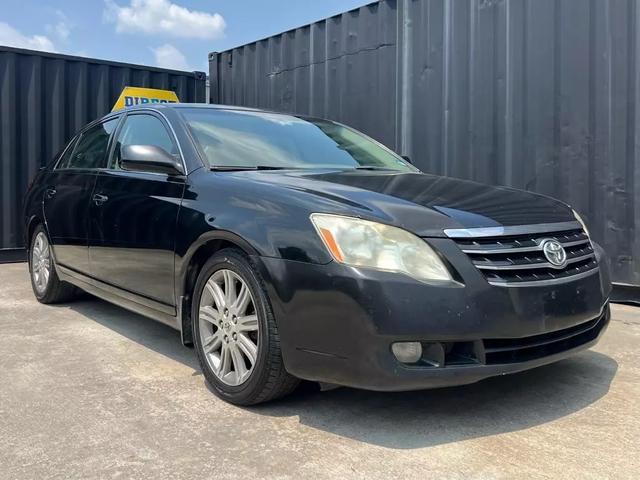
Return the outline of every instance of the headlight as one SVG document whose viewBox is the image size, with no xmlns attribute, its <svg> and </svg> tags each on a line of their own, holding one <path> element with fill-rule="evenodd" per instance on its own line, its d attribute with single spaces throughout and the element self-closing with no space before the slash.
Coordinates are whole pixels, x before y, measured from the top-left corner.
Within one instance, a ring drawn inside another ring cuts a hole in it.
<svg viewBox="0 0 640 480">
<path fill-rule="evenodd" d="M 590 237 L 590 234 L 588 229 L 584 221 L 578 213 L 574 210 L 572 210 L 575 218 L 581 225 L 588 237 Z"/>
<path fill-rule="evenodd" d="M 402 273 L 421 281 L 451 281 L 451 276 L 447 268 L 434 251 L 424 240 L 402 229 L 378 223 L 345 216 L 325 214 L 312 214 L 310 218 L 327 249 L 336 261 L 350 266 L 370 268 L 392 272 Z"/>
</svg>

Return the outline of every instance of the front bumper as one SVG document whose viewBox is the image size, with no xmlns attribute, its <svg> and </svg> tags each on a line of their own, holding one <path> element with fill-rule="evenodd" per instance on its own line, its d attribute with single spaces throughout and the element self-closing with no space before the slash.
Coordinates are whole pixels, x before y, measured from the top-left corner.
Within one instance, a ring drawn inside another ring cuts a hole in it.
<svg viewBox="0 0 640 480">
<path fill-rule="evenodd" d="M 588 277 L 557 285 L 510 289 L 490 285 L 453 243 L 445 238 L 430 242 L 444 255 L 461 277 L 462 282 L 444 286 L 429 285 L 392 273 L 348 267 L 335 263 L 320 265 L 263 257 L 256 258 L 268 290 L 278 325 L 285 366 L 291 374 L 304 379 L 374 390 L 409 390 L 467 384 L 492 376 L 521 371 L 559 360 L 595 344 L 607 327 L 610 315 L 607 300 L 610 288 L 607 268 L 600 248 L 596 246 L 601 269 Z M 391 344 L 400 341 L 418 341 L 426 345 L 436 342 L 452 350 L 441 366 L 423 364 L 412 366 L 399 363 L 391 352 Z"/>
</svg>

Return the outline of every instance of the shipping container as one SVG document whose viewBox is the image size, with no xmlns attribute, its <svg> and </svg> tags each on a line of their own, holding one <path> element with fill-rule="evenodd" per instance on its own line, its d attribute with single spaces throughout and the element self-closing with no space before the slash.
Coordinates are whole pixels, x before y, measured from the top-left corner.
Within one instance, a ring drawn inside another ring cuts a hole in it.
<svg viewBox="0 0 640 480">
<path fill-rule="evenodd" d="M 0 262 L 24 257 L 16 249 L 23 247 L 22 198 L 30 182 L 40 167 L 46 164 L 82 126 L 110 111 L 125 86 L 147 87 L 175 91 L 181 102 L 206 102 L 206 74 L 202 72 L 183 72 L 136 65 L 11 48 L 0 45 Z"/>
<path fill-rule="evenodd" d="M 425 172 L 526 189 L 560 198 L 585 215 L 593 237 L 610 254 L 614 282 L 640 286 L 640 128 L 639 9 L 636 0 L 384 0 L 280 34 L 210 56 L 210 102 L 248 106 L 325 117 L 352 125 L 413 160 Z"/>
</svg>

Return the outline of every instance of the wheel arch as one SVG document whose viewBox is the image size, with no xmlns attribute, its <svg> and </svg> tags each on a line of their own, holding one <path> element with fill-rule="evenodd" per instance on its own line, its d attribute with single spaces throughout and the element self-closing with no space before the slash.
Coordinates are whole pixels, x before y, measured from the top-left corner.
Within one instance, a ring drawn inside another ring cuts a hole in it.
<svg viewBox="0 0 640 480">
<path fill-rule="evenodd" d="M 181 338 L 184 345 L 193 345 L 193 334 L 191 324 L 191 310 L 192 292 L 200 272 L 207 260 L 218 251 L 227 248 L 234 248 L 250 256 L 259 255 L 258 251 L 247 241 L 238 235 L 228 231 L 218 230 L 205 233 L 190 247 L 184 256 L 177 280 L 176 288 L 178 301 L 178 321 L 180 325 Z"/>
<path fill-rule="evenodd" d="M 24 240 L 25 248 L 30 252 L 31 243 L 33 234 L 38 225 L 43 225 L 46 233 L 46 225 L 43 219 L 36 215 L 32 215 L 28 220 L 26 224 L 26 228 L 24 234 Z"/>
</svg>

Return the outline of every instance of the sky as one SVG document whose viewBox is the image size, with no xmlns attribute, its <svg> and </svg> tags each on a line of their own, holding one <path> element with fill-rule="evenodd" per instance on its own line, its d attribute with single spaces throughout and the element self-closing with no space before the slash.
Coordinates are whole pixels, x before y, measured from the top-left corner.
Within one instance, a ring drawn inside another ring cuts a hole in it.
<svg viewBox="0 0 640 480">
<path fill-rule="evenodd" d="M 370 3 L 373 0 L 63 0 L 46 2 L 33 0 L 3 0 L 0 12 L 0 45 L 5 45 L 110 60 L 184 70 L 208 71 L 207 54 L 213 51 L 222 51 L 300 26 Z"/>
</svg>

